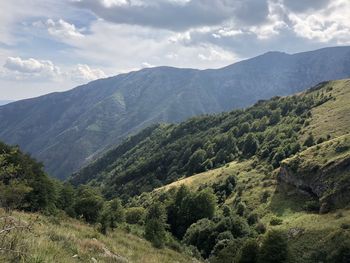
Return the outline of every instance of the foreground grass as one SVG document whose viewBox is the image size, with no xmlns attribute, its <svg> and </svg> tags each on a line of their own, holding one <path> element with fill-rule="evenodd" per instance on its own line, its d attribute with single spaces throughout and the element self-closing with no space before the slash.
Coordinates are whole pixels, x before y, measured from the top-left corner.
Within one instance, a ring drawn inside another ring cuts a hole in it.
<svg viewBox="0 0 350 263">
<path fill-rule="evenodd" d="M 12 233 L 12 238 L 16 243 L 14 249 L 18 252 L 0 251 L 0 262 L 31 262 L 35 263 L 44 262 L 116 262 L 120 263 L 127 262 L 147 262 L 151 263 L 166 262 L 196 262 L 187 256 L 168 249 L 156 249 L 147 241 L 137 236 L 130 234 L 123 230 L 117 229 L 106 236 L 102 235 L 94 228 L 74 219 L 64 217 L 60 219 L 56 217 L 48 217 L 43 215 L 19 212 L 13 212 L 11 217 L 21 221 L 25 224 L 31 224 L 31 230 Z M 0 210 L 0 217 L 5 216 L 4 212 Z"/>
</svg>

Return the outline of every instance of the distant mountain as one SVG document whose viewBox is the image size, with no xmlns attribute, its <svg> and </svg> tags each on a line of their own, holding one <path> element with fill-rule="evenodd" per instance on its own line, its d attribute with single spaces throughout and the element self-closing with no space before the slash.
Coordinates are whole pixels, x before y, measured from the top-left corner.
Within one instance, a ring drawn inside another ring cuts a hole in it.
<svg viewBox="0 0 350 263">
<path fill-rule="evenodd" d="M 14 101 L 10 100 L 0 100 L 0 106 L 8 104 Z"/>
<path fill-rule="evenodd" d="M 16 102 L 0 107 L 0 139 L 10 144 L 17 144 L 44 163 L 48 172 L 59 178 L 64 178 L 89 162 L 126 137 L 153 123 L 162 122 L 179 122 L 191 116 L 209 113 L 215 113 L 248 106 L 259 100 L 278 95 L 286 95 L 301 91 L 308 87 L 325 80 L 345 78 L 350 76 L 350 47 L 336 47 L 291 55 L 278 52 L 272 52 L 216 70 L 181 69 L 168 67 L 151 68 L 94 81 L 66 92 L 54 93 L 40 97 Z"/>
</svg>

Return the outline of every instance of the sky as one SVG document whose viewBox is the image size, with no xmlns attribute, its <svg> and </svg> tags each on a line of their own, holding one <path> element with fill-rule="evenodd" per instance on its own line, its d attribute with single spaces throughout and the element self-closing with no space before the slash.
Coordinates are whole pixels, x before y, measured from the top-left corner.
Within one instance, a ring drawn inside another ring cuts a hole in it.
<svg viewBox="0 0 350 263">
<path fill-rule="evenodd" d="M 15 100 L 33 97 L 57 91 L 64 91 L 93 80 L 153 66 L 169 66 L 204 69 L 209 68 L 218 68 L 270 51 L 278 51 L 294 53 L 330 46 L 350 45 L 350 0 L 345 0 L 0 0 L 0 100 Z"/>
</svg>

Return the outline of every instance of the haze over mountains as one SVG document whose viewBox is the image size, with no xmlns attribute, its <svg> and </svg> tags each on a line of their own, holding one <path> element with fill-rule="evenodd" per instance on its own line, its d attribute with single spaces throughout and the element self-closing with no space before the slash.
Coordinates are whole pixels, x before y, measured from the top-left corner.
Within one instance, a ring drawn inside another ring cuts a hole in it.
<svg viewBox="0 0 350 263">
<path fill-rule="evenodd" d="M 14 101 L 8 100 L 0 100 L 0 106 L 8 104 Z"/>
<path fill-rule="evenodd" d="M 301 91 L 322 81 L 350 77 L 350 47 L 336 47 L 291 55 L 278 52 L 272 52 L 216 70 L 181 69 L 166 67 L 150 68 L 95 81 L 66 92 L 49 94 L 41 97 L 20 101 L 0 107 L 0 139 L 10 144 L 19 144 L 22 148 L 44 163 L 48 172 L 57 177 L 63 179 L 127 136 L 153 123 L 160 122 L 178 122 L 194 115 L 219 112 L 248 106 L 259 100 L 278 95 L 286 95 Z"/>
</svg>

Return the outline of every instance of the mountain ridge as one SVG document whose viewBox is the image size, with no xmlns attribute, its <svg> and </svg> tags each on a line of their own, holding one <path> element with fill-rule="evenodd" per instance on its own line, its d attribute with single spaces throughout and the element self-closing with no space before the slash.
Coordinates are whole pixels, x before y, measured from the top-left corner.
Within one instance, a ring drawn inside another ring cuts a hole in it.
<svg viewBox="0 0 350 263">
<path fill-rule="evenodd" d="M 18 144 L 25 150 L 44 163 L 49 173 L 59 178 L 64 178 L 97 157 L 107 149 L 120 142 L 126 137 L 154 123 L 163 122 L 177 123 L 193 116 L 210 113 L 216 113 L 249 106 L 260 99 L 265 99 L 278 95 L 286 95 L 301 91 L 306 88 L 324 80 L 343 78 L 350 76 L 350 47 L 337 47 L 290 55 L 277 52 L 272 52 L 219 69 L 198 70 L 194 69 L 181 69 L 170 67 L 149 68 L 94 81 L 62 93 L 54 93 L 35 98 L 13 103 L 0 107 L 0 139 L 10 144 Z"/>
</svg>

